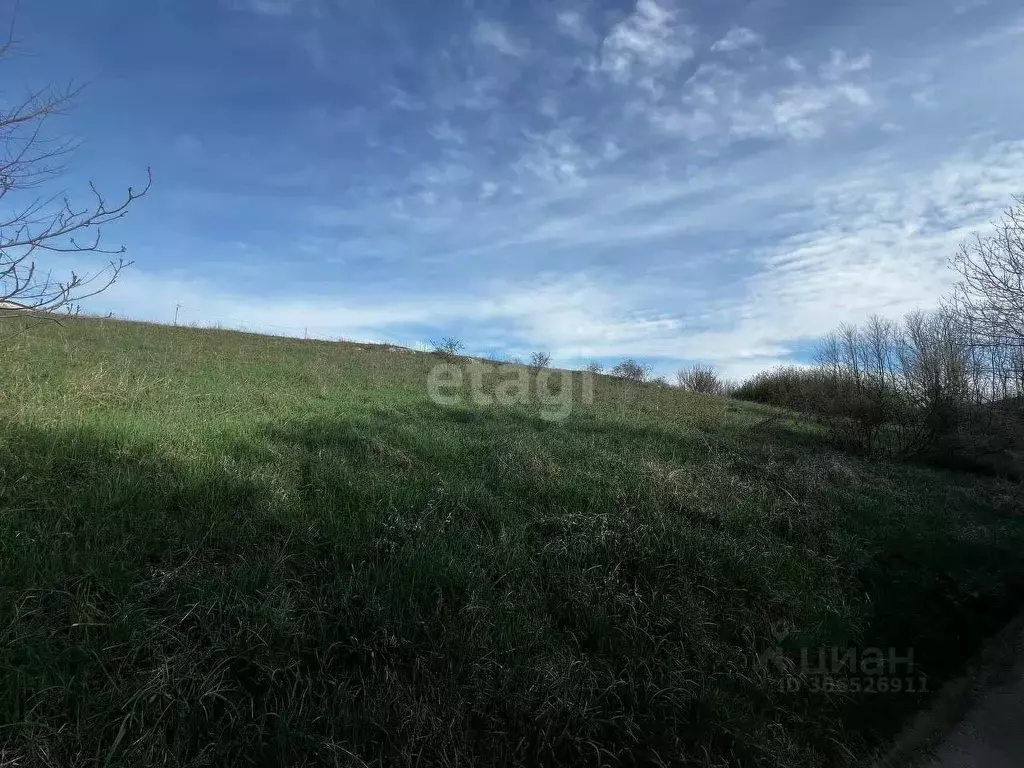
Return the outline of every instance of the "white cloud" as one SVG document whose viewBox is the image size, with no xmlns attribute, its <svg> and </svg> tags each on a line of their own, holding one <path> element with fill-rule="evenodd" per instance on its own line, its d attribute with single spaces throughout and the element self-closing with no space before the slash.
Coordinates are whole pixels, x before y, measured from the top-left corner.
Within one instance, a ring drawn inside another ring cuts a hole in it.
<svg viewBox="0 0 1024 768">
<path fill-rule="evenodd" d="M 566 125 L 544 133 L 524 131 L 528 146 L 520 158 L 512 164 L 515 171 L 540 179 L 550 186 L 558 186 L 568 183 L 578 184 L 582 182 L 584 174 L 595 168 L 601 160 L 600 156 L 588 152 L 577 142 L 570 128 Z"/>
<path fill-rule="evenodd" d="M 627 286 L 581 274 L 558 277 L 544 277 L 521 284 L 494 283 L 471 292 L 432 296 L 383 296 L 366 298 L 351 294 L 327 295 L 253 295 L 227 291 L 221 286 L 190 278 L 171 279 L 132 269 L 89 309 L 134 318 L 171 322 L 179 305 L 178 322 L 289 336 L 368 341 L 392 341 L 416 347 L 427 340 L 408 336 L 407 327 L 478 329 L 466 339 L 471 352 L 487 346 L 511 351 L 537 347 L 549 350 L 557 360 L 628 357 L 667 361 L 670 369 L 680 361 L 696 359 L 712 362 L 728 375 L 763 369 L 784 360 L 790 353 L 787 345 L 746 335 L 746 329 L 696 330 L 686 319 L 643 308 L 655 288 L 638 280 Z"/>
<path fill-rule="evenodd" d="M 687 360 L 701 360 L 715 364 L 728 375 L 741 375 L 792 359 L 793 342 L 815 337 L 843 321 L 860 321 L 873 311 L 896 317 L 911 309 L 933 307 L 953 279 L 945 263 L 958 240 L 992 220 L 1010 199 L 1024 174 L 1024 141 L 999 143 L 983 148 L 981 137 L 967 150 L 933 168 L 910 169 L 889 158 L 864 163 L 837 177 L 825 169 L 751 185 L 749 173 L 724 179 L 709 171 L 688 181 L 631 187 L 608 179 L 600 190 L 583 189 L 573 194 L 585 212 L 559 223 L 528 204 L 510 209 L 491 199 L 499 218 L 515 220 L 516 228 L 526 230 L 523 247 L 533 251 L 532 243 L 551 248 L 561 240 L 574 246 L 622 244 L 634 250 L 661 227 L 672 239 L 686 233 L 707 235 L 735 224 L 738 210 L 749 234 L 769 232 L 781 209 L 791 218 L 790 235 L 748 249 L 732 291 L 721 291 L 724 253 L 709 244 L 710 271 L 702 271 L 691 246 L 682 245 L 678 270 L 664 275 L 654 271 L 624 279 L 618 271 L 580 270 L 503 282 L 479 278 L 475 283 L 431 291 L 341 287 L 327 295 L 300 291 L 246 294 L 200 278 L 157 275 L 133 267 L 112 290 L 96 299 L 89 308 L 134 317 L 169 321 L 178 302 L 185 307 L 180 319 L 282 334 L 416 342 L 408 337 L 410 327 L 457 329 L 472 349 L 498 337 L 506 349 L 546 348 L 559 360 L 634 357 L 650 359 L 669 369 Z M 497 195 L 498 183 L 485 181 L 478 189 L 481 197 Z"/>
<path fill-rule="evenodd" d="M 712 50 L 718 52 L 730 52 L 757 45 L 762 42 L 761 36 L 749 29 L 744 27 L 734 27 L 725 36 L 712 45 Z"/>
<path fill-rule="evenodd" d="M 783 64 L 785 68 L 794 73 L 802 73 L 806 71 L 804 64 L 797 58 L 791 55 L 784 57 Z"/>
<path fill-rule="evenodd" d="M 832 127 L 864 118 L 872 112 L 876 102 L 867 86 L 848 78 L 836 79 L 835 74 L 841 70 L 851 73 L 861 71 L 862 62 L 850 65 L 851 60 L 842 52 L 836 52 L 823 69 L 828 69 L 828 76 L 808 74 L 802 67 L 796 71 L 789 59 L 777 60 L 765 59 L 762 68 L 773 75 L 767 82 L 751 80 L 740 71 L 720 63 L 703 63 L 688 81 L 679 102 L 642 105 L 653 126 L 666 133 L 680 135 L 691 141 L 707 140 L 723 145 L 741 138 L 786 138 L 804 140 L 821 138 Z"/>
<path fill-rule="evenodd" d="M 309 28 L 299 35 L 299 43 L 314 67 L 319 70 L 323 70 L 327 68 L 330 62 L 328 48 L 321 31 L 315 28 Z"/>
<path fill-rule="evenodd" d="M 976 230 L 982 230 L 1009 201 L 1024 170 L 1024 142 L 1009 142 L 945 161 L 934 172 L 902 173 L 889 162 L 867 168 L 818 189 L 804 231 L 763 252 L 759 273 L 749 279 L 747 292 L 739 305 L 726 310 L 730 319 L 742 318 L 741 327 L 749 339 L 782 340 L 813 337 L 841 322 L 859 322 L 875 311 L 896 318 L 913 309 L 933 307 L 954 280 L 947 261 L 958 241 Z"/>
<path fill-rule="evenodd" d="M 611 161 L 617 160 L 619 158 L 624 154 L 624 150 L 616 141 L 609 139 L 604 141 L 602 149 L 602 156 L 604 160 Z"/>
<path fill-rule="evenodd" d="M 559 30 L 571 38 L 582 43 L 588 43 L 594 40 L 595 34 L 586 21 L 580 12 L 573 10 L 563 10 L 558 13 L 556 17 L 556 23 Z"/>
<path fill-rule="evenodd" d="M 491 181 L 485 181 L 481 183 L 480 192 L 480 200 L 488 200 L 494 197 L 500 189 L 499 185 Z"/>
<path fill-rule="evenodd" d="M 493 49 L 499 53 L 510 57 L 523 58 L 529 51 L 528 45 L 515 40 L 503 24 L 495 21 L 480 21 L 474 27 L 472 33 L 472 40 L 476 45 Z"/>
<path fill-rule="evenodd" d="M 796 139 L 820 138 L 824 133 L 826 124 L 837 112 L 847 105 L 857 108 L 868 108 L 873 103 L 870 94 L 862 87 L 850 85 L 828 87 L 801 85 L 784 89 L 764 101 L 769 104 L 770 120 L 758 126 L 748 126 L 745 130 L 754 135 L 767 135 L 784 134 Z"/>
<path fill-rule="evenodd" d="M 980 48 L 992 46 L 1005 43 L 1009 39 L 1021 36 L 1024 36 L 1024 16 L 1010 23 L 971 39 L 967 43 L 968 47 L 973 48 Z"/>
<path fill-rule="evenodd" d="M 554 119 L 558 117 L 559 111 L 559 103 L 557 98 L 551 94 L 545 94 L 541 99 L 538 111 L 541 115 L 550 119 Z"/>
<path fill-rule="evenodd" d="M 647 77 L 673 70 L 696 54 L 693 46 L 694 28 L 678 20 L 676 12 L 664 7 L 654 0 L 638 0 L 635 11 L 613 27 L 602 43 L 600 68 L 618 82 L 628 82 L 636 78 Z"/>
<path fill-rule="evenodd" d="M 869 52 L 856 57 L 850 57 L 848 53 L 842 50 L 832 50 L 830 60 L 820 67 L 820 74 L 826 80 L 838 81 L 852 74 L 864 71 L 870 68 L 872 64 L 872 58 Z"/>
<path fill-rule="evenodd" d="M 120 313 L 169 319 L 179 300 L 204 320 L 293 333 L 396 341 L 419 325 L 457 329 L 472 347 L 497 336 L 511 349 L 548 347 L 558 359 L 637 356 L 666 361 L 704 359 L 734 375 L 788 360 L 794 341 L 817 335 L 838 322 L 932 305 L 949 283 L 945 261 L 958 237 L 996 215 L 1024 176 L 1024 144 L 998 143 L 1017 123 L 990 122 L 992 135 L 970 142 L 963 122 L 939 125 L 914 107 L 910 95 L 931 80 L 913 79 L 932 66 L 946 105 L 986 78 L 953 56 L 892 73 L 887 55 L 834 50 L 817 57 L 807 49 L 780 52 L 767 48 L 752 30 L 737 27 L 711 46 L 716 52 L 693 71 L 695 34 L 679 2 L 641 0 L 600 39 L 578 11 L 543 12 L 557 51 L 547 60 L 540 35 L 531 47 L 500 22 L 481 22 L 470 31 L 473 45 L 422 59 L 423 78 L 383 87 L 391 108 L 416 114 L 324 113 L 325 126 L 379 137 L 378 156 L 355 156 L 373 169 L 309 203 L 282 199 L 283 215 L 301 206 L 323 239 L 295 243 L 295 253 L 333 254 L 372 265 L 358 274 L 360 294 L 345 277 L 331 296 L 303 290 L 301 269 L 266 303 L 257 289 L 230 291 L 214 281 L 178 280 L 134 270 L 104 302 Z M 414 120 L 409 140 L 388 141 L 389 121 Z M 288 0 L 248 0 L 270 14 L 295 5 Z M 870 127 L 903 126 L 904 134 L 853 133 L 873 120 Z M 427 275 L 438 263 L 450 268 L 441 289 Z M 967 86 L 938 76 L 939 67 L 962 73 Z M 539 65 L 525 78 L 520 60 L 530 51 Z M 973 110 L 970 120 L 985 121 L 995 113 Z M 507 284 L 487 280 L 495 274 L 507 275 Z M 526 277 L 551 268 L 549 277 Z M 967 149 L 943 161 L 958 145 Z"/>
<path fill-rule="evenodd" d="M 466 136 L 465 132 L 454 127 L 449 120 L 444 119 L 428 127 L 428 131 L 433 138 L 440 142 L 449 144 L 462 145 L 466 143 Z"/>
<path fill-rule="evenodd" d="M 954 11 L 957 15 L 961 15 L 973 12 L 988 5 L 991 0 L 962 0 L 954 6 Z"/>
<path fill-rule="evenodd" d="M 925 109 L 933 109 L 940 106 L 937 96 L 937 89 L 933 86 L 927 86 L 922 89 L 916 91 L 911 94 L 911 99 L 914 104 Z"/>
<path fill-rule="evenodd" d="M 630 290 L 606 286 L 607 295 L 592 300 L 605 308 L 594 318 L 596 332 L 590 336 L 532 326 L 528 332 L 566 354 L 578 346 L 585 356 L 639 355 L 704 360 L 732 368 L 748 364 L 750 358 L 781 360 L 789 355 L 792 341 L 814 337 L 844 321 L 858 322 L 874 311 L 896 317 L 914 308 L 934 306 L 953 280 L 946 261 L 958 241 L 975 229 L 983 229 L 1011 197 L 1024 170 L 1024 142 L 1011 142 L 951 159 L 934 171 L 902 172 L 886 163 L 852 172 L 847 177 L 818 186 L 809 209 L 798 218 L 799 233 L 763 250 L 740 295 L 711 303 L 697 293 L 690 308 L 678 310 L 687 301 L 679 297 L 671 315 L 657 316 L 637 312 L 638 307 L 658 306 L 665 299 L 650 285 Z M 737 195 L 677 223 L 681 232 L 715 216 L 728 218 L 739 206 L 749 227 L 764 226 L 753 213 L 761 207 Z M 796 179 L 787 194 L 772 187 L 761 191 L 761 198 L 783 197 L 799 210 L 804 180 Z M 592 229 L 595 240 L 610 236 L 597 222 L 610 216 L 604 211 L 577 225 L 577 231 Z"/>
<path fill-rule="evenodd" d="M 427 106 L 421 101 L 400 88 L 389 84 L 384 89 L 388 97 L 389 106 L 396 109 L 413 112 L 424 110 Z"/>
<path fill-rule="evenodd" d="M 700 108 L 693 110 L 683 110 L 667 108 L 658 108 L 651 111 L 650 118 L 654 126 L 666 133 L 681 135 L 691 141 L 698 141 L 717 135 L 719 123 L 709 111 Z"/>
<path fill-rule="evenodd" d="M 302 6 L 306 4 L 308 0 L 221 0 L 221 4 L 229 9 L 253 13 L 268 16 L 287 16 Z"/>
</svg>

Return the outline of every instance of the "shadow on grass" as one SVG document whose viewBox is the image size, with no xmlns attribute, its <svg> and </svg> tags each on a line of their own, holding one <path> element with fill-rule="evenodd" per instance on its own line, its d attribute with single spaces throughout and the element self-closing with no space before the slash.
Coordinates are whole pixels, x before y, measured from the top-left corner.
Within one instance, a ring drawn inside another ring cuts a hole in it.
<svg viewBox="0 0 1024 768">
<path fill-rule="evenodd" d="M 466 762 L 476 765 L 602 761 L 620 765 L 718 760 L 777 766 L 842 763 L 845 743 L 860 756 L 915 709 L 919 697 L 907 694 L 849 697 L 808 689 L 786 691 L 783 672 L 764 660 L 779 637 L 791 661 L 805 648 L 872 646 L 913 650 L 921 670 L 940 682 L 1018 607 L 1013 590 L 1024 583 L 1020 507 L 999 500 L 999 491 L 952 475 L 894 469 L 845 486 L 820 472 L 814 442 L 801 465 L 797 437 L 717 440 L 709 457 L 708 435 L 582 419 L 559 426 L 516 411 L 457 411 L 418 405 L 400 413 L 377 409 L 358 422 L 293 421 L 192 454 L 114 433 L 1 428 L 0 736 L 26 764 L 94 760 L 111 765 L 176 764 L 345 764 Z M 673 473 L 688 466 L 711 479 L 696 490 L 681 485 Z M 675 468 L 651 476 L 643 461 Z"/>
</svg>

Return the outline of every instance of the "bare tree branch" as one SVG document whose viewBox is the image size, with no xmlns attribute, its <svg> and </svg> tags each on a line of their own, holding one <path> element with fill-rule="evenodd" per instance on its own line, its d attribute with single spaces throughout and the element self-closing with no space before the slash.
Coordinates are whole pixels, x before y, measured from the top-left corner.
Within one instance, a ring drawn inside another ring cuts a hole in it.
<svg viewBox="0 0 1024 768">
<path fill-rule="evenodd" d="M 1005 212 L 992 235 L 986 236 L 976 235 L 973 240 L 962 245 L 951 262 L 961 279 L 948 306 L 960 317 L 969 330 L 972 338 L 978 346 L 1003 347 L 1024 347 L 1024 198 L 1016 196 L 1014 205 Z"/>
<path fill-rule="evenodd" d="M 121 258 L 125 246 L 106 246 L 101 228 L 122 218 L 135 201 L 147 194 L 153 182 L 150 172 L 142 189 L 129 188 L 126 194 L 109 203 L 94 184 L 89 184 L 92 200 L 78 205 L 62 193 L 41 196 L 37 191 L 66 172 L 65 162 L 78 143 L 49 136 L 46 131 L 53 118 L 70 112 L 84 87 L 70 84 L 63 87 L 46 87 L 27 91 L 24 96 L 0 107 L 0 318 L 17 314 L 51 313 L 101 293 L 116 281 L 122 270 L 131 263 Z M 100 254 L 114 256 L 104 268 L 96 272 L 58 276 L 38 261 L 38 255 L 45 254 Z M 13 24 L 6 41 L 0 45 L 0 64 L 14 51 Z"/>
</svg>

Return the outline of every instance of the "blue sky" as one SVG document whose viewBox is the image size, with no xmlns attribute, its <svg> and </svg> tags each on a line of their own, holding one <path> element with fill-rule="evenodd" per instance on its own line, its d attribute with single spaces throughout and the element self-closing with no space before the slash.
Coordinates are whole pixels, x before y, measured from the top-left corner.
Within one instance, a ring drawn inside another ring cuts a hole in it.
<svg viewBox="0 0 1024 768">
<path fill-rule="evenodd" d="M 59 127 L 84 142 L 65 184 L 74 196 L 92 178 L 110 195 L 154 170 L 154 190 L 106 236 L 127 246 L 135 264 L 116 287 L 87 305 L 89 310 L 170 322 L 179 303 L 181 321 L 322 337 L 419 344 L 442 335 L 460 337 L 471 351 L 516 357 L 544 348 L 561 364 L 640 357 L 664 373 L 698 359 L 736 376 L 805 356 L 811 340 L 839 322 L 933 306 L 952 280 L 944 264 L 959 239 L 990 221 L 1024 186 L 1024 8 L 1009 0 L 825 3 L 820 0 L 410 1 L 386 0 L 38 0 L 21 4 L 16 21 L 22 55 L 3 64 L 3 90 L 72 79 L 91 83 L 78 108 Z"/>
</svg>

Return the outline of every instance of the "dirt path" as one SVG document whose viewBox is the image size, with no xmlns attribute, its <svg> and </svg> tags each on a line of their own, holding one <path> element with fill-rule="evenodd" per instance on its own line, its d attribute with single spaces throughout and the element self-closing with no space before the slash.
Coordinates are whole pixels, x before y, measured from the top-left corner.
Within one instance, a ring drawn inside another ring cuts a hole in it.
<svg viewBox="0 0 1024 768">
<path fill-rule="evenodd" d="M 1024 764 L 1024 664 L 1018 663 L 1012 673 L 1012 677 L 994 689 L 982 691 L 972 707 L 936 750 L 936 758 L 926 765 L 932 768 L 1021 768 Z M 1024 642 L 1024 635 L 1019 635 L 1018 640 Z M 1024 652 L 1023 646 L 1018 651 Z"/>
<path fill-rule="evenodd" d="M 877 764 L 879 768 L 1024 768 L 1024 614 L 990 642 L 965 676 L 947 685 L 937 698 L 931 710 L 921 714 L 905 732 L 890 755 Z"/>
</svg>

